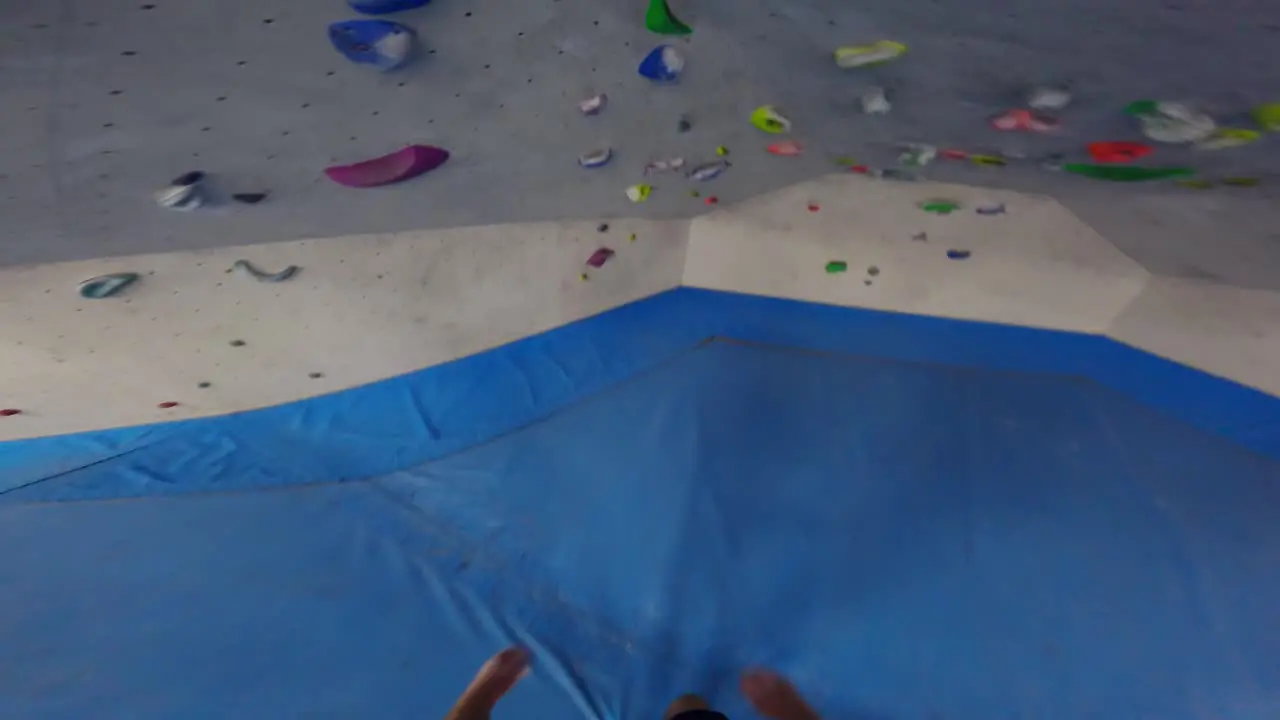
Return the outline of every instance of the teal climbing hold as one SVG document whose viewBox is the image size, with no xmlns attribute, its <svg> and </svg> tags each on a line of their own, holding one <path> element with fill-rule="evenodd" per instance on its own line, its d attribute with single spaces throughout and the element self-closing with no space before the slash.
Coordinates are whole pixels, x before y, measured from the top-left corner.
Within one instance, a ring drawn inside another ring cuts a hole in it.
<svg viewBox="0 0 1280 720">
<path fill-rule="evenodd" d="M 104 299 L 114 296 L 139 279 L 139 273 L 113 273 L 94 277 L 79 283 L 79 296 L 89 299 Z"/>
</svg>

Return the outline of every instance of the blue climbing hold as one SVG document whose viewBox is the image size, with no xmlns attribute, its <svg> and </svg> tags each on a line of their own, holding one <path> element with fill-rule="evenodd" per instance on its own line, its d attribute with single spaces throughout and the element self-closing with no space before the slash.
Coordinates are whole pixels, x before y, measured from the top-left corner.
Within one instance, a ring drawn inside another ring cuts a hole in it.
<svg viewBox="0 0 1280 720">
<path fill-rule="evenodd" d="M 393 13 L 416 8 L 428 4 L 431 0 L 347 0 L 352 9 L 363 14 L 374 15 L 380 15 Z"/>
<path fill-rule="evenodd" d="M 654 82 L 661 83 L 675 82 L 684 68 L 684 59 L 676 49 L 667 45 L 661 45 L 652 50 L 642 61 L 638 68 L 638 74 Z"/>
<path fill-rule="evenodd" d="M 415 35 L 412 29 L 402 24 L 387 20 L 362 19 L 338 22 L 329 25 L 329 37 L 336 50 L 349 60 L 356 63 L 373 65 L 383 71 L 389 71 L 404 65 L 412 56 L 415 43 Z"/>
</svg>

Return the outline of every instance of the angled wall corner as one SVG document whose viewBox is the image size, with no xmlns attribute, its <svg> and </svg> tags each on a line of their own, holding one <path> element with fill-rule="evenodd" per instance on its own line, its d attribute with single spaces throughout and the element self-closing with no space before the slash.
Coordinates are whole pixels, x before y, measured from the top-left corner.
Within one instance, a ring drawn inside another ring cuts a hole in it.
<svg viewBox="0 0 1280 720">
<path fill-rule="evenodd" d="M 845 174 L 796 185 L 693 220 L 683 283 L 691 286 L 890 311 L 1093 333 L 1102 332 L 1142 288 L 1149 274 L 1051 198 L 958 185 L 883 182 Z M 933 197 L 958 201 L 960 209 L 944 216 L 923 211 L 918 204 Z M 847 273 L 831 275 L 823 269 L 832 259 L 848 263 Z M 1006 214 L 982 215 L 976 208 L 1004 204 Z M 969 252 L 967 259 L 950 259 L 947 251 Z"/>
<path fill-rule="evenodd" d="M 680 285 L 688 223 L 613 219 L 604 233 L 598 220 L 493 226 L 335 238 L 0 269 L 0 407 L 22 409 L 22 415 L 0 421 L 0 441 L 215 415 L 278 404 L 374 382 L 472 354 L 587 317 Z M 142 273 L 142 279 L 116 298 L 88 301 L 77 296 L 76 284 L 94 275 L 129 271 Z M 241 257 L 270 272 L 295 263 L 302 268 L 295 278 L 281 284 L 261 283 L 228 269 Z M 585 267 L 585 260 L 602 245 L 615 249 L 617 256 L 597 270 Z M 180 404 L 168 410 L 156 406 L 166 401 Z"/>
<path fill-rule="evenodd" d="M 1152 278 L 1135 300 L 1113 322 L 1105 333 L 1115 340 L 1211 374 L 1226 378 L 1280 398 L 1280 293 L 1261 290 L 1248 290 L 1200 281 L 1169 278 Z"/>
</svg>

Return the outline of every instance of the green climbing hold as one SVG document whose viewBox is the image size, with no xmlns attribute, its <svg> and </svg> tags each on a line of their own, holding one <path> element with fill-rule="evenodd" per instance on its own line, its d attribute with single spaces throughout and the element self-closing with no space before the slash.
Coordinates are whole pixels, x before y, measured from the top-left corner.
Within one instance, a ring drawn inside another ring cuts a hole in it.
<svg viewBox="0 0 1280 720">
<path fill-rule="evenodd" d="M 789 132 L 791 128 L 791 122 L 773 106 L 765 105 L 754 110 L 750 116 L 750 122 L 759 129 L 767 133 L 778 134 Z"/>
<path fill-rule="evenodd" d="M 1159 105 L 1159 101 L 1147 100 L 1140 100 L 1131 103 L 1125 107 L 1124 111 L 1126 114 L 1139 116 L 1146 115 L 1153 115 L 1158 113 Z"/>
<path fill-rule="evenodd" d="M 829 274 L 837 274 L 846 272 L 848 268 L 847 262 L 843 261 L 829 261 L 825 267 L 825 271 Z"/>
<path fill-rule="evenodd" d="M 1134 182 L 1190 176 L 1195 174 L 1195 170 L 1187 167 L 1143 167 L 1104 165 L 1080 164 L 1063 164 L 1062 169 L 1068 172 L 1096 179 L 1124 182 Z"/>
<path fill-rule="evenodd" d="M 961 205 L 955 201 L 943 199 L 932 199 L 919 203 L 919 208 L 926 212 L 942 215 L 947 215 L 959 209 Z"/>
<path fill-rule="evenodd" d="M 1275 132 L 1280 132 L 1280 102 L 1263 103 L 1253 110 L 1252 115 L 1254 120 L 1259 126 L 1268 131 Z"/>
<path fill-rule="evenodd" d="M 658 34 L 679 36 L 692 34 L 693 29 L 675 17 L 665 0 L 651 0 L 645 16 L 645 25 L 648 30 Z"/>
</svg>

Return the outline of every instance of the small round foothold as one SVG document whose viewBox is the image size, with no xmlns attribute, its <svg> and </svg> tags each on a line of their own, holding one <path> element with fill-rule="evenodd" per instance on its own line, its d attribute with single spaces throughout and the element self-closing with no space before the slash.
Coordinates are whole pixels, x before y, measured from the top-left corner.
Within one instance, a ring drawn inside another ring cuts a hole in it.
<svg viewBox="0 0 1280 720">
<path fill-rule="evenodd" d="M 21 409 L 11 408 L 4 409 L 0 409 L 0 417 L 10 417 L 18 415 L 22 413 Z"/>
<path fill-rule="evenodd" d="M 238 339 L 229 342 L 229 345 L 233 347 L 242 347 L 247 344 L 245 341 Z"/>
<path fill-rule="evenodd" d="M 707 205 L 714 205 L 718 204 L 719 200 L 716 196 L 710 196 L 704 199 L 704 203 Z"/>
<path fill-rule="evenodd" d="M 587 281 L 589 280 L 589 276 L 584 272 L 579 275 L 579 279 L 582 281 Z"/>
<path fill-rule="evenodd" d="M 178 406 L 179 402 L 167 401 L 158 404 L 157 407 L 161 409 L 170 409 Z"/>
<path fill-rule="evenodd" d="M 320 372 L 312 372 L 307 376 L 311 379 L 320 379 L 324 377 L 324 374 Z"/>
<path fill-rule="evenodd" d="M 631 233 L 628 238 L 629 242 L 635 242 L 637 238 L 637 236 L 635 233 Z"/>
<path fill-rule="evenodd" d="M 603 233 L 609 231 L 609 225 L 606 223 L 602 223 L 597 226 L 597 231 Z"/>
<path fill-rule="evenodd" d="M 196 386 L 200 389 L 207 389 L 211 387 L 211 383 L 209 382 L 201 382 Z"/>
</svg>

